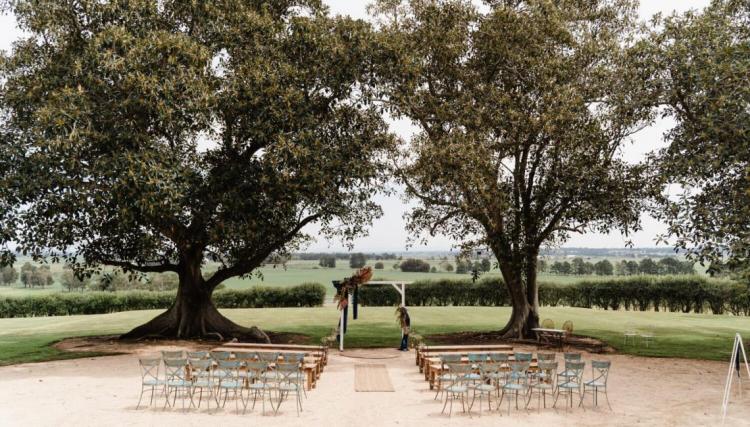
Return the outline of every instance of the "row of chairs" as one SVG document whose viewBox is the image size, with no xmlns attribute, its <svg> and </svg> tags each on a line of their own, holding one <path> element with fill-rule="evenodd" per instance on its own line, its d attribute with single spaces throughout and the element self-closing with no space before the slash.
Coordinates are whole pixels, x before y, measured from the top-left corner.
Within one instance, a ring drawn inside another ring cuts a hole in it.
<svg viewBox="0 0 750 427">
<path fill-rule="evenodd" d="M 439 378 L 435 400 L 443 393 L 445 398 L 442 413 L 448 408 L 451 414 L 453 402 L 457 400 L 461 402 L 464 412 L 471 409 L 478 397 L 480 415 L 482 411 L 482 403 L 486 398 L 488 410 L 491 410 L 493 393 L 498 399 L 497 410 L 508 395 L 508 413 L 510 413 L 511 400 L 515 396 L 515 405 L 518 410 L 518 401 L 521 396 L 525 399 L 525 408 L 528 408 L 532 398 L 536 393 L 538 411 L 543 403 L 546 409 L 546 397 L 554 398 L 554 408 L 562 395 L 572 408 L 575 393 L 579 396 L 578 406 L 582 406 L 586 394 L 591 392 L 594 405 L 598 405 L 598 394 L 603 393 L 611 410 L 607 394 L 607 384 L 610 365 L 610 361 L 591 361 L 592 377 L 589 381 L 582 381 L 585 364 L 581 359 L 581 353 L 564 353 L 564 369 L 558 372 L 558 364 L 555 353 L 538 353 L 536 368 L 531 366 L 532 354 L 516 352 L 512 361 L 507 353 L 469 354 L 469 363 L 461 363 L 461 358 L 448 354 L 439 356 L 445 368 Z"/>
<path fill-rule="evenodd" d="M 139 360 L 142 374 L 141 391 L 137 408 L 139 408 L 145 392 L 150 391 L 150 400 L 149 405 L 153 404 L 154 396 L 158 393 L 164 394 L 165 400 L 164 407 L 175 407 L 176 399 L 181 396 L 183 409 L 187 398 L 190 402 L 190 406 L 200 408 L 204 393 L 208 395 L 207 404 L 209 408 L 211 399 L 223 408 L 230 395 L 235 402 L 235 408 L 239 413 L 239 403 L 242 402 L 244 414 L 252 397 L 253 403 L 251 410 L 255 407 L 257 400 L 260 399 L 265 413 L 265 400 L 268 399 L 272 409 L 277 413 L 283 401 L 293 394 L 295 398 L 297 414 L 302 410 L 302 396 L 306 396 L 302 366 L 304 353 L 258 353 L 249 352 L 232 354 L 228 352 L 172 352 L 164 351 L 161 358 L 147 358 Z M 160 366 L 164 364 L 164 376 L 160 375 Z M 197 406 L 194 400 L 197 392 L 198 400 Z M 219 403 L 223 392 L 223 402 Z M 274 394 L 277 400 L 274 406 Z M 283 361 L 279 362 L 281 356 Z"/>
</svg>

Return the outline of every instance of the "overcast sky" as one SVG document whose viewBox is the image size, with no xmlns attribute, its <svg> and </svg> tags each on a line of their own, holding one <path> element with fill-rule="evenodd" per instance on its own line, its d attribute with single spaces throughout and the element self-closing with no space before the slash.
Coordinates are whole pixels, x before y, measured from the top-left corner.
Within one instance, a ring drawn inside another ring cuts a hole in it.
<svg viewBox="0 0 750 427">
<path fill-rule="evenodd" d="M 359 251 L 402 251 L 406 249 L 407 236 L 404 228 L 405 224 L 403 217 L 409 209 L 397 195 L 390 197 L 376 197 L 377 202 L 383 207 L 384 216 L 375 221 L 369 232 L 369 236 L 358 239 L 355 243 L 355 249 Z M 663 145 L 662 135 L 671 125 L 667 122 L 661 121 L 635 136 L 633 143 L 626 147 L 623 155 L 630 160 L 637 161 L 647 153 Z M 641 18 L 646 19 L 659 12 L 666 14 L 676 11 L 683 11 L 693 8 L 697 9 L 705 7 L 711 0 L 642 0 L 640 8 Z M 625 240 L 618 232 L 607 235 L 592 233 L 574 236 L 564 245 L 570 247 L 598 247 L 615 248 L 624 246 Z M 630 237 L 636 247 L 655 247 L 654 237 L 665 230 L 664 225 L 645 215 L 642 231 Z M 367 15 L 365 11 L 368 1 L 346 0 L 324 0 L 335 14 L 347 14 L 354 17 L 366 19 Z M 20 36 L 13 16 L 3 15 L 0 18 L 0 49 L 6 50 L 10 48 L 12 42 Z M 436 237 L 425 247 L 416 247 L 411 250 L 446 250 L 451 248 L 453 242 L 449 239 Z M 306 248 L 311 251 L 341 250 L 342 246 L 340 242 L 321 239 Z M 410 127 L 408 123 L 398 123 L 393 125 L 393 131 L 406 138 L 410 135 Z M 314 235 L 316 227 L 310 227 L 306 231 Z"/>
</svg>

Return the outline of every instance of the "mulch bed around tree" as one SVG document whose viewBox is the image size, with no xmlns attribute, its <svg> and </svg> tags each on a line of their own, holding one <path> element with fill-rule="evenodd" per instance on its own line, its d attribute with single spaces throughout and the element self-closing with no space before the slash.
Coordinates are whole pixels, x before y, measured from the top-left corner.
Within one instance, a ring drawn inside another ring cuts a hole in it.
<svg viewBox="0 0 750 427">
<path fill-rule="evenodd" d="M 443 334 L 428 335 L 424 338 L 434 345 L 471 345 L 494 344 L 508 344 L 531 345 L 547 348 L 553 348 L 535 340 L 504 339 L 498 332 L 492 331 L 490 332 L 463 332 Z M 566 340 L 565 349 L 573 349 L 585 351 L 592 353 L 613 353 L 616 351 L 605 342 L 591 337 L 577 335 L 573 335 Z"/>
<path fill-rule="evenodd" d="M 131 353 L 151 347 L 164 347 L 169 346 L 184 347 L 196 350 L 209 350 L 216 347 L 217 342 L 209 340 L 182 340 L 150 339 L 135 341 L 127 341 L 119 340 L 117 335 L 104 335 L 102 336 L 74 337 L 62 340 L 52 345 L 57 349 L 62 351 L 108 353 L 113 355 L 127 353 Z M 307 335 L 282 332 L 275 332 L 265 331 L 273 344 L 310 344 L 311 338 Z"/>
</svg>

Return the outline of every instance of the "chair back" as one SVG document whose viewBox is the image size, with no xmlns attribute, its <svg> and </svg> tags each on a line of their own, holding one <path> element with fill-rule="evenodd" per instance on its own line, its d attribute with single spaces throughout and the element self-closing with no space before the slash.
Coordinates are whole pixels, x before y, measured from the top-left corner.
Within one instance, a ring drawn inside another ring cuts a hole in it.
<svg viewBox="0 0 750 427">
<path fill-rule="evenodd" d="M 188 351 L 187 354 L 187 358 L 195 360 L 200 359 L 206 359 L 210 356 L 208 351 Z"/>
<path fill-rule="evenodd" d="M 470 353 L 469 352 L 468 357 L 469 362 L 475 364 L 480 363 L 484 363 L 488 360 L 488 355 L 485 353 Z"/>
<path fill-rule="evenodd" d="M 191 368 L 192 373 L 205 372 L 210 373 L 210 369 L 212 366 L 212 361 L 207 359 L 188 359 L 189 364 Z"/>
<path fill-rule="evenodd" d="M 530 366 L 530 362 L 518 361 L 514 361 L 510 363 L 511 372 L 510 370 L 510 381 L 515 383 L 524 384 L 528 384 L 528 379 L 527 372 Z"/>
<path fill-rule="evenodd" d="M 565 371 L 569 373 L 566 379 L 565 383 L 575 383 L 580 384 L 581 382 L 585 365 L 585 362 L 571 361 L 565 361 Z"/>
<path fill-rule="evenodd" d="M 260 361 L 256 362 L 246 362 L 245 366 L 249 374 L 254 378 L 259 379 L 265 381 L 265 376 L 261 375 L 268 371 L 269 365 L 267 362 Z"/>
<path fill-rule="evenodd" d="M 219 359 L 221 360 L 217 360 L 217 365 L 215 371 L 219 377 L 224 379 L 235 380 L 239 378 L 239 371 L 242 365 L 242 362 L 238 360 L 223 360 Z"/>
<path fill-rule="evenodd" d="M 165 375 L 167 380 L 176 381 L 174 380 L 186 381 L 186 370 L 188 363 L 187 359 L 180 358 L 178 359 L 164 359 L 165 371 Z"/>
<path fill-rule="evenodd" d="M 608 378 L 609 371 L 611 366 L 611 361 L 592 361 L 591 364 L 593 381 L 602 384 L 606 387 Z"/>
<path fill-rule="evenodd" d="M 302 379 L 302 372 L 298 363 L 290 363 L 283 362 L 275 364 L 275 371 L 279 374 L 275 377 L 279 383 L 300 383 Z"/>
<path fill-rule="evenodd" d="M 532 353 L 527 353 L 517 352 L 515 353 L 514 354 L 514 360 L 518 362 L 529 362 L 531 361 L 533 357 Z"/>
<path fill-rule="evenodd" d="M 568 320 L 564 322 L 562 328 L 568 335 L 572 335 L 574 329 L 573 322 L 569 320 Z"/>
<path fill-rule="evenodd" d="M 184 358 L 184 352 L 183 350 L 180 350 L 176 351 L 161 351 L 162 357 L 162 359 L 166 360 L 167 359 L 179 359 Z"/>
<path fill-rule="evenodd" d="M 548 329 L 555 329 L 555 324 L 553 320 L 549 319 L 544 319 L 541 323 L 541 328 Z"/>
<path fill-rule="evenodd" d="M 538 353 L 537 355 L 537 359 L 539 362 L 546 361 L 555 361 L 556 359 L 556 353 Z"/>
<path fill-rule="evenodd" d="M 442 365 L 452 364 L 460 362 L 462 357 L 460 354 L 440 354 L 439 357 L 441 361 Z"/>
<path fill-rule="evenodd" d="M 278 360 L 280 353 L 278 352 L 258 352 L 257 355 L 258 356 L 258 360 L 265 362 L 272 363 L 276 363 Z"/>
<path fill-rule="evenodd" d="M 539 361 L 538 366 L 539 372 L 544 375 L 540 375 L 540 381 L 548 383 L 552 383 L 554 380 L 558 367 L 558 361 Z"/>
<path fill-rule="evenodd" d="M 566 362 L 569 361 L 580 361 L 581 359 L 581 353 L 565 353 L 564 355 L 564 359 Z"/>
<path fill-rule="evenodd" d="M 482 383 L 492 383 L 496 376 L 503 373 L 502 370 L 502 363 L 491 362 L 487 362 L 479 365 L 479 369 L 481 377 Z"/>
<path fill-rule="evenodd" d="M 453 375 L 453 384 L 461 384 L 465 383 L 469 380 L 468 375 L 474 372 L 471 364 L 454 363 L 448 364 L 449 373 Z"/>
<path fill-rule="evenodd" d="M 490 352 L 489 357 L 492 362 L 498 362 L 496 363 L 507 362 L 509 359 L 509 355 L 506 353 L 491 353 Z"/>
<path fill-rule="evenodd" d="M 305 354 L 303 353 L 283 353 L 282 355 L 285 363 L 294 363 L 298 364 L 303 362 L 304 360 Z"/>
<path fill-rule="evenodd" d="M 139 359 L 139 363 L 141 370 L 142 382 L 150 380 L 155 382 L 159 380 L 159 374 L 161 362 L 161 359 L 157 358 L 146 358 L 142 359 Z"/>
<path fill-rule="evenodd" d="M 210 357 L 215 360 L 218 361 L 223 360 L 227 360 L 231 358 L 231 352 L 227 351 L 211 351 L 210 353 Z"/>
<path fill-rule="evenodd" d="M 235 352 L 235 359 L 242 361 L 251 361 L 256 359 L 257 354 L 254 352 Z"/>
</svg>

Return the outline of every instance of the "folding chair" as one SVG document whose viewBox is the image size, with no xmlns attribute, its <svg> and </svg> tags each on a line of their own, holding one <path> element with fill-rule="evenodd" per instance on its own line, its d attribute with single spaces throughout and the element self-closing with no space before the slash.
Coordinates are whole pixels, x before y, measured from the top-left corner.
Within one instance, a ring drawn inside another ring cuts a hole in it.
<svg viewBox="0 0 750 427">
<path fill-rule="evenodd" d="M 496 382 L 502 367 L 500 363 L 486 362 L 478 365 L 481 378 L 478 383 L 470 386 L 470 389 L 473 390 L 473 394 L 471 402 L 468 409 L 471 410 L 478 394 L 479 396 L 479 414 L 482 415 L 482 401 L 484 396 L 487 395 L 487 406 L 489 411 L 492 411 L 491 404 L 492 393 L 496 391 Z"/>
<path fill-rule="evenodd" d="M 441 370 L 439 374 L 436 378 L 437 382 L 435 386 L 436 390 L 436 394 L 433 400 L 437 400 L 440 395 L 443 391 L 444 387 L 443 386 L 444 383 L 452 383 L 455 379 L 454 373 L 450 372 L 446 372 L 449 364 L 456 364 L 460 362 L 462 357 L 460 354 L 444 354 L 439 356 L 441 363 Z"/>
<path fill-rule="evenodd" d="M 565 361 L 565 371 L 570 374 L 565 377 L 558 375 L 558 382 L 556 389 L 557 391 L 553 407 L 556 407 L 560 394 L 566 394 L 566 401 L 569 397 L 570 404 L 569 407 L 572 407 L 573 403 L 573 393 L 577 393 L 582 397 L 582 379 L 585 362 Z M 563 382 L 559 382 L 559 378 L 563 378 Z"/>
<path fill-rule="evenodd" d="M 165 397 L 165 407 L 167 406 L 174 407 L 177 397 L 182 390 L 182 406 L 184 410 L 185 397 L 189 397 L 192 385 L 191 381 L 187 380 L 187 367 L 188 363 L 187 359 L 181 358 L 183 359 L 164 359 L 166 388 Z M 171 392 L 173 392 L 173 401 L 170 405 L 169 400 Z"/>
<path fill-rule="evenodd" d="M 136 409 L 138 409 L 140 405 L 144 392 L 148 389 L 150 389 L 150 399 L 149 406 L 153 403 L 153 399 L 157 388 L 160 388 L 163 394 L 165 391 L 165 381 L 159 377 L 159 373 L 161 364 L 161 359 L 157 358 L 146 358 L 142 359 L 139 359 L 139 363 L 141 371 L 141 375 L 142 379 L 141 384 L 141 391 Z"/>
<path fill-rule="evenodd" d="M 555 389 L 555 382 L 558 365 L 557 361 L 539 361 L 538 366 L 539 371 L 536 376 L 537 381 L 530 385 L 526 406 L 527 409 L 534 393 L 536 393 L 538 398 L 538 411 L 539 413 L 543 401 L 545 409 L 546 407 L 546 398 L 548 393 L 553 396 Z"/>
<path fill-rule="evenodd" d="M 207 390 L 208 394 L 207 406 L 210 410 L 210 401 L 214 396 L 214 389 L 219 384 L 214 381 L 212 374 L 212 361 L 207 359 L 190 359 L 189 363 L 191 370 L 191 378 L 192 382 L 191 393 L 191 405 L 195 407 L 194 396 L 197 389 L 200 389 L 199 400 L 197 407 L 200 408 L 204 391 Z"/>
<path fill-rule="evenodd" d="M 290 393 L 295 393 L 297 416 L 302 410 L 302 394 L 299 390 L 304 389 L 304 380 L 299 363 L 278 363 L 276 366 L 277 377 L 276 378 L 276 387 L 279 400 L 275 409 L 275 413 L 277 413 L 284 398 L 288 397 Z"/>
<path fill-rule="evenodd" d="M 583 392 L 579 406 L 583 406 L 584 397 L 587 392 L 591 392 L 594 406 L 598 406 L 598 395 L 600 391 L 604 393 L 607 404 L 610 410 L 612 410 L 610 403 L 608 399 L 607 388 L 608 376 L 611 365 L 611 361 L 591 361 L 592 373 L 592 380 L 583 383 Z"/>
<path fill-rule="evenodd" d="M 239 371 L 243 363 L 236 360 L 218 360 L 215 368 L 215 372 L 219 373 L 218 378 L 217 404 L 222 391 L 224 392 L 224 397 L 221 406 L 224 409 L 230 391 L 232 392 L 236 410 L 239 413 L 239 402 L 241 401 L 243 405 L 243 413 L 246 408 L 247 404 L 243 396 L 244 382 L 239 376 Z"/>
<path fill-rule="evenodd" d="M 455 364 L 451 363 L 448 367 L 453 376 L 451 381 L 444 391 L 445 397 L 445 401 L 442 412 L 443 414 L 450 400 L 449 417 L 452 415 L 452 411 L 453 401 L 457 399 L 461 401 L 463 412 L 467 412 L 467 408 L 469 387 L 469 381 L 467 377 L 472 371 L 471 365 L 467 364 Z"/>
<path fill-rule="evenodd" d="M 269 368 L 269 364 L 265 362 L 247 362 L 246 365 L 247 370 L 252 373 L 252 381 L 248 386 L 249 391 L 253 396 L 253 404 L 251 410 L 254 410 L 258 398 L 260 397 L 262 404 L 262 410 L 265 414 L 265 398 L 267 395 L 273 409 L 272 393 L 274 389 L 274 384 L 268 382 L 268 378 L 265 374 Z M 248 394 L 248 402 L 250 397 Z"/>
<path fill-rule="evenodd" d="M 528 385 L 528 377 L 527 373 L 530 365 L 529 362 L 524 362 L 514 361 L 510 363 L 511 371 L 507 383 L 502 386 L 502 392 L 500 400 L 498 404 L 498 411 L 506 393 L 506 392 L 510 395 L 515 394 L 516 408 L 518 411 L 518 397 L 521 392 L 528 393 L 529 388 Z M 510 416 L 510 398 L 509 396 L 508 405 L 508 413 Z"/>
</svg>

